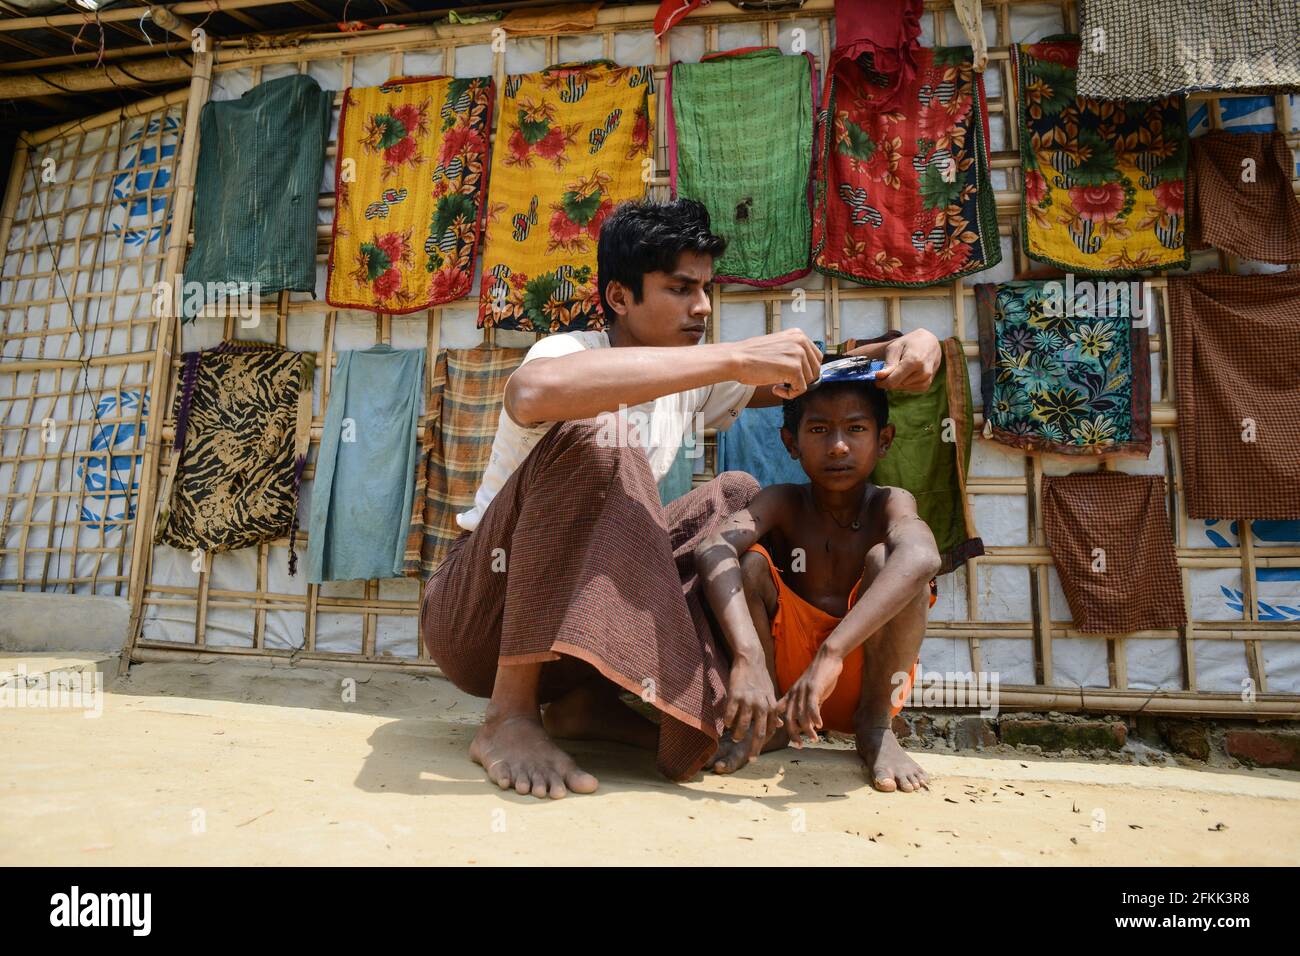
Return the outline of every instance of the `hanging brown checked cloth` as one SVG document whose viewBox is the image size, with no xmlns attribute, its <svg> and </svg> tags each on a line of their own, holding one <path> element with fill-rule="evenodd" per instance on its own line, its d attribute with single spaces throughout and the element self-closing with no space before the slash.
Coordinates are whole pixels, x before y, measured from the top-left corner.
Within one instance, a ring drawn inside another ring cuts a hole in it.
<svg viewBox="0 0 1300 956">
<path fill-rule="evenodd" d="M 1241 276 L 1213 273 L 1170 278 L 1168 290 L 1180 452 L 1189 518 L 1288 520 L 1300 518 L 1300 273 L 1287 273 Z"/>
<path fill-rule="evenodd" d="M 273 344 L 232 340 L 205 351 L 184 353 L 175 407 L 175 440 L 171 463 L 159 495 L 160 510 L 155 541 L 190 551 L 225 552 L 289 536 L 289 574 L 296 573 L 294 539 L 298 525 L 298 490 L 308 451 L 316 353 L 294 352 Z"/>
<path fill-rule="evenodd" d="M 1190 249 L 1201 249 L 1212 246 L 1251 260 L 1283 264 L 1300 262 L 1300 202 L 1292 188 L 1293 155 L 1282 132 L 1244 133 L 1214 130 L 1192 140 L 1188 182 L 1187 233 Z"/>
<path fill-rule="evenodd" d="M 1093 472 L 1042 478 L 1044 526 L 1053 560 L 1062 582 L 1075 626 L 1081 631 L 1092 633 L 1127 633 L 1140 630 L 1182 627 L 1186 622 L 1183 592 L 1170 525 L 1165 509 L 1166 487 L 1163 476 Z"/>
<path fill-rule="evenodd" d="M 406 547 L 404 574 L 413 577 L 428 577 L 441 562 L 449 546 L 462 532 L 455 520 L 456 514 L 473 508 L 476 491 L 486 467 L 502 410 L 506 382 L 527 353 L 527 349 L 481 348 L 439 351 L 435 364 L 429 408 L 429 419 L 417 468 L 412 519 Z"/>
</svg>

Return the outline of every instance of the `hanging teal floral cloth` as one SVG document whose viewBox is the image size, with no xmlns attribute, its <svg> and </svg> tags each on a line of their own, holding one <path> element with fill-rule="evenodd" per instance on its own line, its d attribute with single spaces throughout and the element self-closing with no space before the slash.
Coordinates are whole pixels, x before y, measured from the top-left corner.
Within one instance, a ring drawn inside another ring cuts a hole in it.
<svg viewBox="0 0 1300 956">
<path fill-rule="evenodd" d="M 982 377 L 982 396 L 987 436 L 1014 447 L 1070 455 L 1149 454 L 1151 445 L 1150 398 L 1150 358 L 1140 283 L 1018 281 L 976 286 Z"/>
</svg>

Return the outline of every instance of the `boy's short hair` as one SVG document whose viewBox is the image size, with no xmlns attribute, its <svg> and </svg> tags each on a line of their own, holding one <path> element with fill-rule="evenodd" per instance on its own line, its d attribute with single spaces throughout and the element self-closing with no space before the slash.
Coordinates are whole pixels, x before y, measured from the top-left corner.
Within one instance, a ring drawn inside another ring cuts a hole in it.
<svg viewBox="0 0 1300 956">
<path fill-rule="evenodd" d="M 610 307 L 606 294 L 610 281 L 618 281 L 633 291 L 633 301 L 640 303 L 643 293 L 643 276 L 650 271 L 671 272 L 676 266 L 681 252 L 689 251 L 708 255 L 716 259 L 725 252 L 727 240 L 711 232 L 709 215 L 706 208 L 696 200 L 680 198 L 669 202 L 629 201 L 619 206 L 602 224 L 597 247 L 597 282 L 600 302 L 607 324 L 617 320 L 617 313 Z"/>
<path fill-rule="evenodd" d="M 818 396 L 848 391 L 862 395 L 867 401 L 879 431 L 888 425 L 888 397 L 886 391 L 871 381 L 842 381 L 819 386 L 805 392 L 793 399 L 783 401 L 783 427 L 793 435 L 797 435 L 808 401 Z"/>
</svg>

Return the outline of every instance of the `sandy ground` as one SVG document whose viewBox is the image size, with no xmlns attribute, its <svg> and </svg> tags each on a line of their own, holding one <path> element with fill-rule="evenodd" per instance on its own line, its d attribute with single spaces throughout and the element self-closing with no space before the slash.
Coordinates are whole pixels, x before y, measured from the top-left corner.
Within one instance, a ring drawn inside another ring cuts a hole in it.
<svg viewBox="0 0 1300 956">
<path fill-rule="evenodd" d="M 1127 765 L 1002 755 L 914 754 L 936 780 L 927 794 L 878 794 L 866 786 L 853 752 L 831 746 L 770 754 L 731 778 L 708 775 L 679 786 L 657 776 L 651 755 L 611 745 L 576 744 L 572 752 L 602 783 L 597 794 L 542 802 L 489 786 L 465 752 L 483 706 L 440 678 L 217 661 L 135 665 L 126 681 L 107 680 L 101 717 L 66 709 L 0 708 L 0 864 L 90 865 L 187 864 L 808 864 L 1294 864 L 1300 840 L 1300 773 Z M 115 658 L 0 654 L 0 672 L 86 668 L 116 674 Z M 356 677 L 356 702 L 343 702 L 342 680 Z"/>
</svg>

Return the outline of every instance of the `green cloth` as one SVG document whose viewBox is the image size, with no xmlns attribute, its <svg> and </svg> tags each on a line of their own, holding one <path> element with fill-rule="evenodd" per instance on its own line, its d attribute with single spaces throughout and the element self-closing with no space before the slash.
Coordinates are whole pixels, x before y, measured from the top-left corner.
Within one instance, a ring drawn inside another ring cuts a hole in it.
<svg viewBox="0 0 1300 956">
<path fill-rule="evenodd" d="M 984 553 L 982 542 L 967 525 L 964 475 L 968 474 L 973 428 L 971 387 L 959 339 L 948 339 L 944 344 L 944 360 L 929 389 L 923 393 L 889 392 L 889 418 L 897 433 L 886 457 L 878 463 L 870 478 L 875 485 L 901 487 L 916 497 L 918 513 L 933 532 L 943 563 L 939 574 L 950 572 L 970 558 Z"/>
<path fill-rule="evenodd" d="M 728 239 L 727 250 L 714 264 L 715 280 L 774 286 L 809 271 L 811 241 L 810 180 L 813 146 L 813 60 L 809 54 L 786 56 L 773 47 L 693 63 L 674 63 L 669 76 L 669 149 L 674 195 L 703 202 L 709 213 L 712 231 Z"/>
<path fill-rule="evenodd" d="M 200 296 L 190 294 L 194 283 L 257 283 L 261 296 L 286 290 L 314 292 L 316 283 L 316 248 L 317 202 L 323 178 L 333 96 L 308 75 L 297 75 L 264 82 L 236 100 L 208 102 L 200 116 L 200 142 L 193 215 L 195 241 L 183 270 L 185 318 L 193 319 Z M 219 298 L 204 294 L 203 301 Z"/>
<path fill-rule="evenodd" d="M 413 502 L 418 450 L 418 419 L 423 410 L 425 349 L 395 350 L 384 344 L 364 351 L 342 351 L 333 377 L 316 466 L 308 544 L 308 582 L 402 577 L 406 542 Z"/>
</svg>

